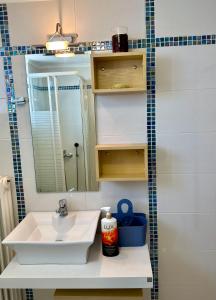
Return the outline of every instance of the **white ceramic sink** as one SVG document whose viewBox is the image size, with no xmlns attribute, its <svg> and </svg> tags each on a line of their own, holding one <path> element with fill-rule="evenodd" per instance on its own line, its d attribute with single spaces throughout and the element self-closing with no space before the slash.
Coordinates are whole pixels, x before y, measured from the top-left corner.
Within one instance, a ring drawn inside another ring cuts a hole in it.
<svg viewBox="0 0 216 300">
<path fill-rule="evenodd" d="M 67 217 L 59 217 L 56 213 L 48 212 L 30 212 L 24 219 L 7 237 L 2 243 L 8 246 L 16 252 L 18 261 L 21 264 L 84 264 L 87 262 L 89 246 L 94 242 L 100 211 L 74 211 L 69 213 Z"/>
</svg>

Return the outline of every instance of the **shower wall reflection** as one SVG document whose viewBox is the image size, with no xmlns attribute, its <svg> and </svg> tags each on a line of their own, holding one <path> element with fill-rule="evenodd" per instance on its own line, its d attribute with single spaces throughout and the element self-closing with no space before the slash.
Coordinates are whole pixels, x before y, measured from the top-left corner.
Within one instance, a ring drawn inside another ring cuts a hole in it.
<svg viewBox="0 0 216 300">
<path fill-rule="evenodd" d="M 69 58 L 58 58 L 54 56 L 30 55 L 26 56 L 26 64 L 32 131 L 37 192 L 44 192 L 83 191 L 94 191 L 98 190 L 95 175 L 95 159 L 94 148 L 96 143 L 95 126 L 94 99 L 91 88 L 90 71 L 90 57 L 88 53 Z"/>
</svg>

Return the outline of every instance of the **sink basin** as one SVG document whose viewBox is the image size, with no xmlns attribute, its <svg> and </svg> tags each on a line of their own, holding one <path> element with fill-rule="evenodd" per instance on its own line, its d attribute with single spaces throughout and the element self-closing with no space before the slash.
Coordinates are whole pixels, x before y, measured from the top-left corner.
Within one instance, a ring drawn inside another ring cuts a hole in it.
<svg viewBox="0 0 216 300">
<path fill-rule="evenodd" d="M 89 247 L 93 244 L 97 227 L 100 211 L 74 211 L 69 213 L 67 217 L 60 217 L 52 212 L 30 212 L 24 219 L 6 238 L 2 243 L 8 246 L 15 251 L 17 255 L 17 259 L 20 264 L 83 264 L 87 263 Z"/>
</svg>

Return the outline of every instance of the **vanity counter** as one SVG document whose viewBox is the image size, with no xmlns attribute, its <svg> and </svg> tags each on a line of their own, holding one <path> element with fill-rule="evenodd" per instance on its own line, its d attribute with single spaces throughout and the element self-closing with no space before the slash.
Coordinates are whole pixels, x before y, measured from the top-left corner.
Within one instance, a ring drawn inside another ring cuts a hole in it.
<svg viewBox="0 0 216 300">
<path fill-rule="evenodd" d="M 89 259 L 87 264 L 81 265 L 21 265 L 17 263 L 16 256 L 14 258 L 0 276 L 0 288 L 13 288 L 24 289 L 28 288 L 37 289 L 98 289 L 121 288 L 152 288 L 153 282 L 151 264 L 149 255 L 148 246 L 138 247 L 120 248 L 120 253 L 118 256 L 109 258 L 102 255 L 100 237 L 98 235 L 94 244 L 90 249 Z"/>
</svg>

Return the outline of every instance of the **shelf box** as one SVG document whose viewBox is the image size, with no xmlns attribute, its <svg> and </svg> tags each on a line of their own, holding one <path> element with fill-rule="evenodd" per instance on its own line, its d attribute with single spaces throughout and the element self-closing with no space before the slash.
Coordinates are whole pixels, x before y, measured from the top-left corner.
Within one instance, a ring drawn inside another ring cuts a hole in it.
<svg viewBox="0 0 216 300">
<path fill-rule="evenodd" d="M 107 53 L 103 54 L 93 53 L 91 56 L 92 82 L 93 92 L 96 94 L 119 93 L 140 92 L 146 91 L 146 56 L 145 52 L 121 52 L 119 53 Z"/>
<path fill-rule="evenodd" d="M 123 145 L 96 145 L 96 177 L 97 181 L 148 181 L 148 152 L 146 144 L 125 144 Z"/>
</svg>

